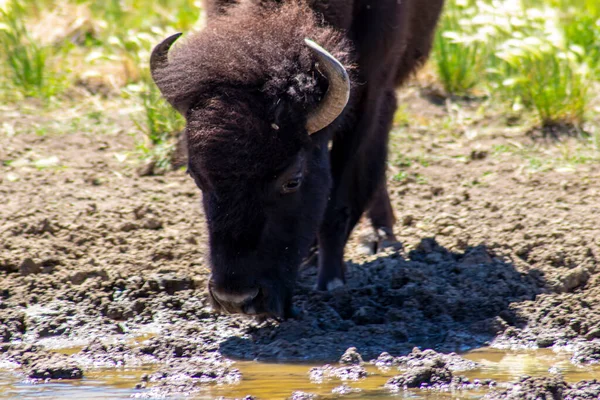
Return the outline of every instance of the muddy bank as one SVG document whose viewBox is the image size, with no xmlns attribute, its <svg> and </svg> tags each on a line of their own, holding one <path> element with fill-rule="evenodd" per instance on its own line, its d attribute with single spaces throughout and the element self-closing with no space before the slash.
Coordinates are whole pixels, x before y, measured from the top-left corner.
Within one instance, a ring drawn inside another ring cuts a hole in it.
<svg viewBox="0 0 600 400">
<path fill-rule="evenodd" d="M 349 269 L 348 286 L 330 293 L 321 293 L 313 291 L 315 270 L 310 269 L 303 271 L 295 301 L 302 311 L 297 319 L 279 324 L 269 324 L 247 333 L 247 337 L 234 337 L 224 342 L 220 347 L 223 354 L 243 359 L 320 360 L 335 359 L 349 347 L 356 346 L 368 358 L 374 358 L 384 351 L 394 354 L 408 353 L 415 347 L 432 348 L 443 351 L 462 351 L 482 345 L 493 338 L 516 318 L 509 308 L 509 303 L 530 300 L 543 290 L 543 282 L 535 275 L 519 273 L 511 264 L 497 257 L 484 246 L 469 248 L 458 254 L 441 247 L 435 240 L 425 239 L 406 258 L 396 252 L 363 264 L 350 264 Z"/>
<path fill-rule="evenodd" d="M 413 348 L 430 348 L 447 355 L 488 344 L 504 348 L 550 348 L 570 350 L 574 365 L 591 365 L 600 361 L 600 270 L 597 263 L 600 252 L 600 168 L 587 164 L 576 170 L 527 172 L 515 154 L 494 155 L 493 149 L 507 140 L 504 133 L 474 140 L 453 138 L 441 139 L 417 129 L 418 144 L 396 140 L 390 160 L 390 192 L 398 218 L 395 230 L 405 249 L 371 256 L 362 253 L 361 238 L 370 231 L 360 226 L 347 247 L 348 285 L 330 293 L 314 292 L 315 267 L 302 269 L 294 300 L 301 313 L 296 319 L 283 322 L 255 320 L 214 314 L 206 301 L 206 232 L 200 206 L 200 193 L 182 170 L 162 176 L 137 176 L 137 164 L 123 157 L 134 145 L 125 128 L 115 134 L 43 136 L 24 134 L 0 138 L 0 342 L 0 364 L 15 367 L 26 377 L 74 379 L 94 368 L 151 365 L 156 372 L 139 384 L 152 386 L 182 375 L 182 392 L 207 382 L 231 382 L 241 378 L 229 359 L 334 362 L 350 347 L 356 347 L 365 362 L 388 353 L 377 362 L 426 368 L 414 360 L 397 361 L 412 354 Z M 49 349 L 80 344 L 83 349 L 74 355 L 53 356 Z M 446 367 L 455 377 L 451 359 L 428 375 L 447 381 Z M 37 168 L 32 162 L 53 156 L 60 161 L 54 168 Z M 407 162 L 403 157 L 411 151 L 427 156 L 427 162 Z M 155 336 L 140 344 L 132 344 L 132 338 L 150 333 Z M 398 387 L 424 380 L 406 377 L 396 383 Z M 522 134 L 509 140 L 528 141 Z M 44 360 L 61 368 L 51 369 Z"/>
<path fill-rule="evenodd" d="M 526 376 L 522 378 L 516 383 L 507 385 L 508 387 L 502 391 L 494 391 L 486 395 L 483 399 L 490 400 L 535 400 L 539 399 L 556 400 L 592 400 L 600 398 L 600 382 L 595 380 L 591 381 L 582 381 L 572 385 L 567 384 L 560 376 L 556 377 L 542 378 L 534 378 Z"/>
<path fill-rule="evenodd" d="M 65 355 L 47 351 L 41 346 L 18 344 L 13 345 L 5 344 L 0 347 L 0 351 L 4 362 L 10 362 L 21 368 L 27 378 L 39 380 L 76 379 L 81 379 L 83 375 L 83 371 L 77 362 Z"/>
</svg>

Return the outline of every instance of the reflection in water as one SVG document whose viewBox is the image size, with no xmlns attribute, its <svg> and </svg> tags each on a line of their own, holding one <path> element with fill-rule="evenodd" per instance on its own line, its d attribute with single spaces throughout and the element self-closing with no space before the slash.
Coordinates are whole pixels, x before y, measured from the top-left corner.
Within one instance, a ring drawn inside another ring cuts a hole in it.
<svg viewBox="0 0 600 400">
<path fill-rule="evenodd" d="M 87 370 L 84 379 L 80 381 L 56 382 L 49 384 L 34 384 L 21 381 L 21 376 L 8 372 L 0 372 L 0 398 L 39 399 L 61 398 L 80 399 L 125 399 L 140 391 L 133 389 L 143 374 L 150 372 L 154 367 L 137 369 Z M 231 398 L 241 398 L 250 394 L 263 399 L 286 399 L 293 391 L 304 391 L 324 396 L 331 395 L 333 389 L 343 383 L 337 380 L 327 381 L 321 384 L 312 384 L 308 378 L 308 371 L 312 365 L 269 364 L 248 362 L 239 362 L 235 365 L 244 373 L 242 382 L 234 386 L 210 386 L 196 398 L 201 399 L 213 399 L 220 396 Z M 560 372 L 568 382 L 600 378 L 600 367 L 591 368 L 577 368 L 569 362 L 569 354 L 555 353 L 549 349 L 542 350 L 515 352 L 491 349 L 478 349 L 463 356 L 484 365 L 481 369 L 461 373 L 472 379 L 493 379 L 499 382 L 515 381 L 521 375 L 541 376 L 550 375 L 549 369 Z M 352 387 L 362 390 L 343 397 L 349 399 L 393 398 L 398 399 L 398 395 L 393 395 L 382 388 L 388 378 L 396 374 L 395 369 L 383 374 L 375 368 L 368 367 L 369 376 L 361 381 L 347 383 Z M 428 394 L 417 390 L 400 397 L 410 399 L 444 400 L 453 399 L 476 399 L 482 396 L 482 392 L 461 392 L 459 397 L 455 394 Z"/>
<path fill-rule="evenodd" d="M 580 381 L 600 378 L 600 366 L 590 367 L 577 367 L 569 361 L 572 354 L 567 352 L 557 353 L 549 349 L 543 349 L 514 352 L 502 350 L 483 348 L 467 353 L 464 357 L 484 365 L 482 369 L 465 373 L 470 378 L 490 378 L 502 382 L 516 381 L 522 375 L 539 376 L 547 376 L 553 373 L 561 373 L 565 381 L 572 383 Z"/>
</svg>

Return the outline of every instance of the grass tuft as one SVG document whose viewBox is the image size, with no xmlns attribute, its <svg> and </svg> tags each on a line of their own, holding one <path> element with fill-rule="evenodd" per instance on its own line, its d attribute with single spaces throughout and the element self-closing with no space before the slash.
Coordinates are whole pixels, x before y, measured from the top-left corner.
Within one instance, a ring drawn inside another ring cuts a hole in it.
<svg viewBox="0 0 600 400">
<path fill-rule="evenodd" d="M 465 95 L 477 90 L 484 90 L 497 100 L 508 102 L 513 111 L 523 109 L 535 111 L 541 126 L 571 125 L 580 128 L 586 120 L 586 114 L 589 102 L 588 90 L 593 80 L 600 78 L 600 7 L 595 0 L 549 0 L 541 1 L 519 0 L 449 0 L 438 30 L 433 50 L 433 58 L 437 68 L 440 82 L 449 95 Z"/>
<path fill-rule="evenodd" d="M 474 35 L 475 31 L 461 30 L 465 23 L 465 19 L 472 18 L 475 9 L 469 1 L 449 1 L 446 7 L 436 34 L 433 50 L 433 57 L 440 80 L 446 92 L 453 96 L 461 96 L 469 94 L 473 88 L 477 86 L 484 71 L 487 52 L 485 44 L 480 41 L 481 37 Z"/>
<path fill-rule="evenodd" d="M 31 37 L 25 22 L 27 15 L 27 9 L 21 2 L 14 0 L 6 3 L 0 10 L 0 35 L 0 47 L 3 52 L 4 63 L 7 75 L 12 82 L 12 86 L 18 90 L 26 96 L 48 98 L 58 93 L 63 87 L 64 83 L 57 71 L 50 64 L 49 59 L 53 53 L 51 48 L 40 44 Z"/>
<path fill-rule="evenodd" d="M 531 107 L 536 111 L 543 127 L 547 127 L 565 124 L 576 126 L 581 126 L 585 119 L 585 114 L 588 101 L 587 91 L 589 86 L 587 66 L 578 64 L 576 54 L 572 50 L 560 51 L 551 44 L 534 38 L 529 38 L 522 41 L 509 41 L 498 55 L 507 64 L 507 68 L 511 70 L 511 75 L 499 87 L 499 91 L 511 94 L 526 106 Z"/>
<path fill-rule="evenodd" d="M 132 115 L 132 119 L 137 128 L 143 135 L 143 140 L 138 142 L 137 148 L 141 153 L 142 159 L 148 163 L 152 163 L 155 171 L 164 171 L 169 169 L 180 132 L 184 129 L 185 121 L 161 96 L 159 89 L 149 79 L 138 84 L 129 86 L 126 92 L 137 98 L 140 106 L 140 112 Z"/>
</svg>

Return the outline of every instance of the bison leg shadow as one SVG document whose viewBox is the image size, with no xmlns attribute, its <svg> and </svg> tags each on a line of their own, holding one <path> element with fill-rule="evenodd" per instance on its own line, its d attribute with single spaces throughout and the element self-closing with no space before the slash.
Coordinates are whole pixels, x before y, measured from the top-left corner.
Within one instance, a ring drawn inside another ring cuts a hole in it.
<svg viewBox="0 0 600 400">
<path fill-rule="evenodd" d="M 544 282 L 535 269 L 526 274 L 518 271 L 511 262 L 494 256 L 493 252 L 484 245 L 468 248 L 462 253 L 451 252 L 438 244 L 434 239 L 425 239 L 405 258 L 399 252 L 384 256 L 365 264 L 349 264 L 348 285 L 331 292 L 319 292 L 312 290 L 316 277 L 315 269 L 305 269 L 301 274 L 294 299 L 295 305 L 302 310 L 297 318 L 279 323 L 271 322 L 252 329 L 243 337 L 231 337 L 221 344 L 220 351 L 231 358 L 286 361 L 336 361 L 348 347 L 355 346 L 365 357 L 374 358 L 384 351 L 397 355 L 410 352 L 413 347 L 430 348 L 444 352 L 463 351 L 484 345 L 508 327 L 524 324 L 511 309 L 511 303 L 530 300 L 543 291 Z"/>
</svg>

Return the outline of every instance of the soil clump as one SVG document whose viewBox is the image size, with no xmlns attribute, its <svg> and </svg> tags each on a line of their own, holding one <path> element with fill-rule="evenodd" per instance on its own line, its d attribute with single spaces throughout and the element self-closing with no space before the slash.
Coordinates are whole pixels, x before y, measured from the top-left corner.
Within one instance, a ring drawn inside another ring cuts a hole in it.
<svg viewBox="0 0 600 400">
<path fill-rule="evenodd" d="M 567 384 L 560 376 L 536 378 L 525 376 L 516 383 L 508 385 L 508 388 L 502 391 L 494 391 L 488 394 L 483 398 L 486 400 L 591 400 L 600 398 L 600 382 L 595 380 L 591 381 L 582 381 L 572 385 Z"/>
</svg>

